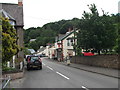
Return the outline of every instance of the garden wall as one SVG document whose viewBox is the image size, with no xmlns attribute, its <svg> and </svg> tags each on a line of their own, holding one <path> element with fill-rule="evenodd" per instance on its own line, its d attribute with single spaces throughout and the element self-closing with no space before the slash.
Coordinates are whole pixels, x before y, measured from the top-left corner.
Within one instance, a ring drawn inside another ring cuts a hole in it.
<svg viewBox="0 0 120 90">
<path fill-rule="evenodd" d="M 120 69 L 120 65 L 119 67 L 120 63 L 120 55 L 96 55 L 94 56 L 79 56 L 73 57 L 71 58 L 71 62 L 74 63 L 88 65 L 101 67 L 110 68 L 116 69 Z"/>
</svg>

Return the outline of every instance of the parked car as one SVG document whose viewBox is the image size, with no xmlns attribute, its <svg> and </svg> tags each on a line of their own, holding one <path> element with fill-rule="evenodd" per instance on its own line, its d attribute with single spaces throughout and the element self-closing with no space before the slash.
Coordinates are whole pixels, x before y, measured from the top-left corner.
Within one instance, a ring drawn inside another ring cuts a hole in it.
<svg viewBox="0 0 120 90">
<path fill-rule="evenodd" d="M 94 56 L 95 54 L 91 52 L 82 52 L 83 56 Z"/>
<path fill-rule="evenodd" d="M 34 68 L 42 69 L 42 62 L 39 56 L 35 56 L 31 55 L 33 56 L 27 56 L 26 60 L 27 62 L 27 70 L 31 70 L 29 69 Z"/>
<path fill-rule="evenodd" d="M 45 54 L 39 54 L 36 56 L 45 57 Z"/>
<path fill-rule="evenodd" d="M 42 54 L 39 54 L 35 56 L 43 57 Z"/>
</svg>

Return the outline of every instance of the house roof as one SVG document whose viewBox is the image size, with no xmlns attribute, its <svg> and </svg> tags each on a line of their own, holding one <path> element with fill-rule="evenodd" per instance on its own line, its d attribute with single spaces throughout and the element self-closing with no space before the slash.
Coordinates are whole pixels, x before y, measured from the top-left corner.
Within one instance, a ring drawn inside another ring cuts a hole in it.
<svg viewBox="0 0 120 90">
<path fill-rule="evenodd" d="M 0 3 L 0 10 L 4 10 L 4 13 L 6 12 L 8 17 L 15 20 L 16 21 L 16 25 L 19 26 L 23 26 L 24 25 L 23 18 L 23 6 L 18 6 L 18 4 L 4 3 Z M 3 14 L 5 15 L 7 15 L 5 14 Z"/>
<path fill-rule="evenodd" d="M 47 48 L 45 47 L 43 47 L 37 50 L 40 52 L 43 51 Z"/>
<path fill-rule="evenodd" d="M 66 38 L 73 33 L 74 33 L 74 30 L 68 33 L 62 38 L 56 42 L 64 40 Z"/>
<path fill-rule="evenodd" d="M 35 50 L 33 49 L 28 49 L 31 53 L 35 53 Z"/>
<path fill-rule="evenodd" d="M 35 39 L 30 39 L 30 42 L 37 40 Z"/>
<path fill-rule="evenodd" d="M 2 16 L 11 20 L 15 20 L 14 21 L 16 20 L 8 13 L 3 9 L 2 10 L 1 8 L 0 13 Z"/>
</svg>

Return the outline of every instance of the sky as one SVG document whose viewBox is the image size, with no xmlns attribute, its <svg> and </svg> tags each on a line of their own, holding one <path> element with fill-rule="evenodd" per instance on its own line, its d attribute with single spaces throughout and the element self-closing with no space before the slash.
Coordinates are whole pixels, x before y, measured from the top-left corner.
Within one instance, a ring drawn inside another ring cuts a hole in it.
<svg viewBox="0 0 120 90">
<path fill-rule="evenodd" d="M 101 16 L 102 14 L 102 10 L 101 10 L 102 8 L 105 12 L 109 12 L 109 14 L 114 14 L 118 13 L 118 3 L 120 0 L 23 0 L 24 17 L 24 28 L 26 29 L 32 27 L 41 27 L 45 24 L 52 22 L 58 21 L 63 19 L 68 20 L 74 18 L 81 18 L 83 13 L 83 11 L 85 11 L 90 12 L 88 6 L 86 6 L 94 3 L 97 7 L 98 11 L 99 12 Z M 16 3 L 17 5 L 18 1 L 19 0 L 0 0 L 0 3 Z"/>
</svg>

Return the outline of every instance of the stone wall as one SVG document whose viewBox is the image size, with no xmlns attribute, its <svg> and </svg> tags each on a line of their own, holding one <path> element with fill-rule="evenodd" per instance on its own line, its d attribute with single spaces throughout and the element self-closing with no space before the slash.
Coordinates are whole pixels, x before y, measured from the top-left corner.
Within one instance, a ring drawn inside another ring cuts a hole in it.
<svg viewBox="0 0 120 90">
<path fill-rule="evenodd" d="M 120 69 L 119 65 L 120 63 L 120 59 L 119 61 L 118 55 L 98 55 L 94 56 L 80 56 L 72 57 L 71 60 L 72 63 L 76 63 L 81 64 L 94 66 L 103 67 L 116 69 Z"/>
<path fill-rule="evenodd" d="M 19 79 L 23 77 L 24 76 L 24 72 L 18 72 L 16 73 L 12 73 L 4 74 L 3 73 L 2 78 L 6 78 L 6 77 L 10 76 L 11 80 Z"/>
</svg>

